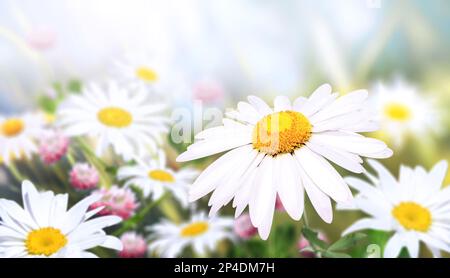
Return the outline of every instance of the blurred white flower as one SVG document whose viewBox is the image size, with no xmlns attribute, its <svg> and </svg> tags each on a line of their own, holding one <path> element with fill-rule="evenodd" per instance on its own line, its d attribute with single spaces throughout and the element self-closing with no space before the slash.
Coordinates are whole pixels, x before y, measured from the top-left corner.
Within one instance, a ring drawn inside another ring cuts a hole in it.
<svg viewBox="0 0 450 278">
<path fill-rule="evenodd" d="M 374 95 L 373 100 L 377 108 L 380 117 L 381 131 L 385 131 L 397 146 L 401 146 L 404 140 L 405 135 L 411 134 L 415 136 L 423 136 L 433 130 L 436 130 L 438 122 L 436 110 L 429 98 L 423 96 L 411 85 L 401 80 L 397 80 L 391 84 L 385 84 L 379 83 L 373 90 Z"/>
<path fill-rule="evenodd" d="M 50 191 L 39 193 L 30 181 L 23 181 L 22 186 L 22 195 L 24 208 L 20 207 L 16 202 L 0 198 L 0 216 L 2 220 L 0 227 L 0 257 L 81 257 L 88 258 L 97 256 L 87 250 L 99 246 L 119 250 L 123 249 L 121 241 L 117 238 L 106 234 L 103 229 L 121 222 L 120 217 L 112 216 L 98 217 L 94 219 L 88 220 L 98 213 L 101 208 L 87 212 L 90 203 L 91 204 L 100 198 L 96 195 L 89 196 L 78 203 L 68 210 L 68 194 L 55 194 Z"/>
<path fill-rule="evenodd" d="M 360 230 L 369 229 L 386 231 L 394 233 L 385 246 L 384 257 L 397 257 L 400 253 L 402 248 L 406 247 L 411 257 L 416 258 L 419 254 L 419 241 L 424 242 L 436 257 L 440 256 L 440 250 L 450 252 L 450 228 L 448 224 L 450 220 L 450 187 L 441 188 L 447 171 L 448 165 L 446 161 L 441 161 L 429 172 L 419 166 L 414 169 L 401 165 L 398 181 L 384 166 L 370 159 L 369 164 L 376 170 L 377 178 L 367 173 L 372 184 L 357 178 L 349 177 L 345 179 L 351 187 L 358 191 L 358 195 L 354 199 L 353 205 L 338 205 L 338 209 L 361 210 L 369 216 L 356 222 L 343 232 L 344 235 Z"/>
<path fill-rule="evenodd" d="M 198 176 L 199 172 L 196 170 L 189 168 L 183 168 L 177 171 L 175 171 L 167 167 L 166 156 L 164 152 L 160 151 L 158 156 L 155 160 L 149 157 L 141 159 L 139 158 L 135 158 L 137 165 L 131 166 L 124 166 L 118 169 L 118 180 L 126 180 L 125 186 L 129 186 L 134 185 L 140 188 L 143 192 L 144 197 L 148 197 L 151 193 L 152 200 L 158 200 L 166 190 L 171 192 L 184 208 L 188 206 L 188 190 L 194 179 Z"/>
<path fill-rule="evenodd" d="M 134 91 L 138 91 L 147 92 L 151 95 L 156 94 L 160 96 L 174 95 L 177 85 L 180 79 L 180 73 L 175 70 L 174 65 L 171 65 L 167 57 L 155 55 L 146 55 L 142 54 L 138 51 L 126 53 L 124 61 L 115 61 L 116 68 L 115 69 L 117 77 L 121 85 L 129 88 Z"/>
<path fill-rule="evenodd" d="M 32 154 L 37 152 L 38 148 L 36 142 L 43 131 L 44 119 L 38 114 L 25 113 L 27 114 L 9 117 L 0 116 L 0 154 L 6 165 L 13 159 L 17 159 L 25 157 L 30 158 Z"/>
<path fill-rule="evenodd" d="M 92 136 L 98 139 L 96 149 L 96 154 L 100 156 L 106 151 L 109 146 L 113 147 L 116 154 L 120 155 L 126 160 L 130 160 L 134 155 L 142 156 L 148 153 L 149 147 L 152 151 L 157 149 L 157 142 L 161 140 L 161 134 L 168 130 L 167 125 L 168 119 L 160 114 L 165 108 L 164 104 L 149 101 L 147 93 L 142 92 L 132 94 L 121 88 L 115 83 L 111 82 L 105 90 L 95 84 L 91 84 L 81 95 L 72 95 L 58 107 L 56 122 L 68 136 L 78 136 L 85 135 Z"/>
<path fill-rule="evenodd" d="M 218 242 L 225 239 L 233 239 L 234 237 L 232 230 L 233 226 L 233 219 L 226 217 L 217 217 L 209 218 L 203 213 L 197 213 L 192 216 L 190 221 L 179 225 L 165 220 L 157 224 L 151 226 L 147 229 L 152 233 L 150 237 L 149 252 L 155 252 L 161 257 L 175 257 L 181 253 L 186 246 L 191 246 L 197 255 L 206 255 L 206 252 L 214 250 Z"/>
<path fill-rule="evenodd" d="M 274 101 L 274 109 L 270 108 L 263 100 L 255 96 L 248 96 L 249 103 L 243 102 L 238 103 L 238 110 L 227 113 L 231 119 L 224 119 L 224 125 L 204 130 L 196 135 L 197 142 L 192 145 L 176 159 L 180 162 L 192 160 L 224 152 L 229 151 L 208 167 L 195 181 L 190 191 L 190 200 L 195 201 L 214 190 L 209 202 L 212 215 L 234 198 L 233 205 L 236 209 L 236 216 L 240 215 L 248 204 L 252 222 L 258 229 L 261 238 L 267 239 L 271 228 L 277 193 L 286 211 L 293 219 L 298 220 L 302 217 L 304 206 L 304 189 L 308 195 L 315 209 L 324 221 L 328 223 L 332 222 L 332 208 L 329 196 L 339 202 L 346 202 L 352 199 L 351 191 L 339 174 L 327 159 L 348 170 L 357 173 L 363 172 L 361 156 L 377 158 L 384 158 L 392 156 L 392 151 L 381 141 L 359 135 L 358 132 L 374 131 L 378 127 L 366 109 L 367 92 L 363 90 L 353 92 L 339 98 L 337 93 L 332 93 L 331 87 L 327 84 L 318 88 L 309 98 L 299 97 L 292 103 L 286 96 L 277 96 Z"/>
</svg>

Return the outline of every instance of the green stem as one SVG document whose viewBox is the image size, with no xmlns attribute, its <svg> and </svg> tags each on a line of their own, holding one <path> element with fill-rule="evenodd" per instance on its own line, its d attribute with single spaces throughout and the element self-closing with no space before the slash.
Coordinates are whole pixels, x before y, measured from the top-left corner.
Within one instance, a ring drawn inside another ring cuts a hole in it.
<svg viewBox="0 0 450 278">
<path fill-rule="evenodd" d="M 160 204 L 169 194 L 165 193 L 163 196 L 154 202 L 150 202 L 141 210 L 135 215 L 131 218 L 123 222 L 122 227 L 113 233 L 115 236 L 119 236 L 123 234 L 125 232 L 131 229 L 136 229 L 142 221 L 147 214 L 156 206 Z"/>
<path fill-rule="evenodd" d="M 76 164 L 76 161 L 73 155 L 71 150 L 69 150 L 66 156 L 68 161 L 71 166 L 72 166 Z"/>
<path fill-rule="evenodd" d="M 17 181 L 21 182 L 27 179 L 27 178 L 20 173 L 17 168 L 15 164 L 15 162 L 11 162 L 8 166 L 8 168 L 14 177 Z"/>
<path fill-rule="evenodd" d="M 306 208 L 305 207 L 303 214 L 303 225 L 307 227 L 310 227 L 309 222 L 309 220 L 307 214 Z"/>
</svg>

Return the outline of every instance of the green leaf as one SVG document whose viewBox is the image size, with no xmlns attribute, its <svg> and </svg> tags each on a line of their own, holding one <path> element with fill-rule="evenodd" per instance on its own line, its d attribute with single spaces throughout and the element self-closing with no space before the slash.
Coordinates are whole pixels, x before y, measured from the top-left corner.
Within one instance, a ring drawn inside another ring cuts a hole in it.
<svg viewBox="0 0 450 278">
<path fill-rule="evenodd" d="M 361 240 L 366 238 L 367 237 L 365 234 L 361 233 L 355 233 L 343 237 L 331 245 L 327 250 L 328 251 L 337 251 L 346 250 L 355 245 Z"/>
<path fill-rule="evenodd" d="M 307 239 L 310 244 L 315 249 L 320 249 L 325 250 L 327 247 L 327 243 L 321 240 L 318 236 L 318 232 L 312 230 L 307 227 L 303 227 L 302 229 L 302 233 L 305 238 Z"/>
<path fill-rule="evenodd" d="M 82 85 L 81 81 L 77 80 L 70 80 L 67 86 L 68 91 L 69 91 L 73 93 L 80 93 L 82 89 Z"/>
<path fill-rule="evenodd" d="M 328 258 L 352 258 L 351 256 L 345 253 L 337 252 L 335 252 L 327 251 L 323 253 L 323 257 Z"/>
<path fill-rule="evenodd" d="M 38 104 L 40 108 L 44 111 L 48 113 L 53 114 L 56 112 L 57 106 L 57 102 L 53 99 L 47 96 L 43 95 L 39 97 L 38 98 Z"/>
<path fill-rule="evenodd" d="M 276 227 L 275 231 L 272 234 L 272 238 L 269 239 L 269 246 L 273 241 L 272 252 L 273 257 L 287 257 L 291 254 L 298 251 L 297 249 L 293 249 L 298 238 L 295 227 L 292 225 L 281 225 Z"/>
</svg>

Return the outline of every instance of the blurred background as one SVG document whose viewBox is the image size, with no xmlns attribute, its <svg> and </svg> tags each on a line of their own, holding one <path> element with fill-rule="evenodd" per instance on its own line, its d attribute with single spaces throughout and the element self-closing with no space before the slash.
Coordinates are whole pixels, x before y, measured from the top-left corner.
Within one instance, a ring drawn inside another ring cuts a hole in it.
<svg viewBox="0 0 450 278">
<path fill-rule="evenodd" d="M 113 0 L 10 0 L 0 0 L 0 114 L 11 114 L 37 107 L 37 95 L 50 94 L 54 83 L 73 84 L 105 80 L 113 76 L 114 61 L 128 53 L 143 52 L 156 58 L 168 68 L 173 70 L 175 86 L 183 87 L 176 101 L 178 105 L 188 105 L 198 92 L 199 86 L 206 83 L 220 91 L 221 97 L 215 100 L 215 106 L 222 108 L 231 107 L 250 94 L 257 94 L 270 102 L 275 95 L 284 94 L 293 98 L 302 95 L 308 95 L 322 83 L 330 83 L 336 91 L 343 93 L 362 88 L 372 89 L 378 83 L 390 83 L 399 78 L 414 88 L 423 99 L 433 101 L 432 112 L 437 117 L 438 132 L 428 131 L 407 137 L 401 146 L 393 144 L 396 156 L 384 162 L 396 176 L 401 163 L 413 166 L 419 164 L 429 168 L 438 161 L 450 157 L 449 109 L 450 101 L 450 2 L 445 0 L 318 0 L 314 1 L 290 0 L 281 1 L 271 0 L 166 0 L 162 1 L 140 0 L 117 1 Z M 360 217 L 359 213 L 337 212 L 333 225 L 325 225 L 310 209 L 312 226 L 322 229 L 332 241 L 337 239 L 343 229 Z M 8 174 L 1 168 L 0 183 L 7 183 Z M 449 175 L 445 184 L 450 183 Z"/>
</svg>

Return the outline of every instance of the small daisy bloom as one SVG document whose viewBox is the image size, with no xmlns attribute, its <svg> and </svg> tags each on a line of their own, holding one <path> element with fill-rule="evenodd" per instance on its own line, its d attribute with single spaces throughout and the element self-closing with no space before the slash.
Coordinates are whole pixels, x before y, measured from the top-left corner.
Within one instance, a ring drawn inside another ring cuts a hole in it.
<svg viewBox="0 0 450 278">
<path fill-rule="evenodd" d="M 135 194 L 128 188 L 121 188 L 115 185 L 114 185 L 109 188 L 102 188 L 98 190 L 93 192 L 93 194 L 102 196 L 96 203 L 91 204 L 90 209 L 95 209 L 101 207 L 104 208 L 97 213 L 100 215 L 115 215 L 119 216 L 123 219 L 127 219 L 133 215 L 139 204 L 136 200 Z"/>
<path fill-rule="evenodd" d="M 393 140 L 396 145 L 400 146 L 403 142 L 404 136 L 408 134 L 413 134 L 418 136 L 422 135 L 431 130 L 436 130 L 437 126 L 436 110 L 433 106 L 433 103 L 418 92 L 416 88 L 401 80 L 398 80 L 391 84 L 384 84 L 380 83 L 375 87 L 373 101 L 375 101 L 380 119 L 381 131 L 386 131 Z"/>
<path fill-rule="evenodd" d="M 163 193 L 168 190 L 170 191 L 183 207 L 187 207 L 188 203 L 188 190 L 193 181 L 198 175 L 198 171 L 189 168 L 185 168 L 175 171 L 167 167 L 166 156 L 164 152 L 160 151 L 157 159 L 147 158 L 142 159 L 138 158 L 134 158 L 138 165 L 121 167 L 118 171 L 118 180 L 127 180 L 124 186 L 129 186 L 134 185 L 138 187 L 142 190 L 144 196 L 147 197 L 151 194 L 153 200 L 157 200 L 162 197 Z"/>
<path fill-rule="evenodd" d="M 123 246 L 123 250 L 118 253 L 119 257 L 124 258 L 140 258 L 144 257 L 147 251 L 147 244 L 145 239 L 140 235 L 134 232 L 128 232 L 124 234 L 123 234 L 120 239 L 121 239 Z"/>
<path fill-rule="evenodd" d="M 217 216 L 209 218 L 203 213 L 199 213 L 193 215 L 189 222 L 178 225 L 165 220 L 148 228 L 152 234 L 150 238 L 149 252 L 156 252 L 159 256 L 172 258 L 180 254 L 186 246 L 191 246 L 196 254 L 204 256 L 206 252 L 214 250 L 218 242 L 225 239 L 234 239 L 232 230 L 234 221 L 230 218 Z"/>
<path fill-rule="evenodd" d="M 366 172 L 372 184 L 357 178 L 350 177 L 345 179 L 351 187 L 359 192 L 351 205 L 338 205 L 338 209 L 361 210 L 369 216 L 356 222 L 343 232 L 344 235 L 360 230 L 369 229 L 393 232 L 385 247 L 384 257 L 397 257 L 405 246 L 411 257 L 416 258 L 419 254 L 419 242 L 423 242 L 433 253 L 437 257 L 441 255 L 439 249 L 450 253 L 450 228 L 448 224 L 450 220 L 450 187 L 441 188 L 444 179 L 446 174 L 448 165 L 446 161 L 441 161 L 429 172 L 419 166 L 414 169 L 401 165 L 399 180 L 395 179 L 387 169 L 376 161 L 369 161 L 370 165 L 376 170 L 377 178 Z"/>
<path fill-rule="evenodd" d="M 22 115 L 9 117 L 0 116 L 0 154 L 7 165 L 14 158 L 18 159 L 23 157 L 30 158 L 32 154 L 38 152 L 38 147 L 36 142 L 43 130 L 44 121 L 40 114 L 27 113 Z"/>
<path fill-rule="evenodd" d="M 62 134 L 61 132 L 53 130 L 46 130 L 42 135 L 42 136 L 39 140 L 39 154 L 42 161 L 46 164 L 53 164 L 57 162 L 67 153 L 70 141 L 69 138 Z"/>
<path fill-rule="evenodd" d="M 174 72 L 170 70 L 166 60 L 141 53 L 126 53 L 125 58 L 121 61 L 115 61 L 116 68 L 115 70 L 118 77 L 124 85 L 134 90 L 141 90 L 145 91 L 149 90 L 160 95 L 170 93 L 170 88 L 173 87 L 173 83 Z"/>
<path fill-rule="evenodd" d="M 352 193 L 341 176 L 327 160 L 357 174 L 364 171 L 361 157 L 385 158 L 392 156 L 392 151 L 381 141 L 365 137 L 357 133 L 376 130 L 378 126 L 372 119 L 372 115 L 366 110 L 368 93 L 364 90 L 355 91 L 339 98 L 337 93 L 332 93 L 331 85 L 325 84 L 318 88 L 309 98 L 299 97 L 292 104 L 286 96 L 277 96 L 274 101 L 274 109 L 270 108 L 263 100 L 255 96 L 248 96 L 248 102 L 238 102 L 238 110 L 227 113 L 228 118 L 223 120 L 223 125 L 205 130 L 196 135 L 197 141 L 176 159 L 180 162 L 192 160 L 228 151 L 213 163 L 199 176 L 190 189 L 190 201 L 194 201 L 213 191 L 209 203 L 212 215 L 234 198 L 233 205 L 236 209 L 236 216 L 239 216 L 248 205 L 252 223 L 258 228 L 261 238 L 267 239 L 271 228 L 277 193 L 287 213 L 296 221 L 302 217 L 304 206 L 304 189 L 321 218 L 329 224 L 332 220 L 332 209 L 330 197 L 338 202 L 347 202 L 352 200 Z"/>
<path fill-rule="evenodd" d="M 23 209 L 16 202 L 0 198 L 0 216 L 2 220 L 0 224 L 0 257 L 49 257 L 53 258 L 60 257 L 82 257 L 86 258 L 97 257 L 92 253 L 85 250 L 100 246 L 117 250 L 122 250 L 122 242 L 117 238 L 106 234 L 103 229 L 121 222 L 120 217 L 114 216 L 97 217 L 91 220 L 102 208 L 87 212 L 89 206 L 101 197 L 97 195 L 92 195 L 80 201 L 67 211 L 68 194 L 55 194 L 50 191 L 38 192 L 32 183 L 28 181 L 23 181 L 22 186 Z"/>
<path fill-rule="evenodd" d="M 83 190 L 92 189 L 98 186 L 99 180 L 99 176 L 98 172 L 96 168 L 86 163 L 76 163 L 73 167 L 69 174 L 69 180 L 71 185 L 76 189 Z"/>
<path fill-rule="evenodd" d="M 160 142 L 161 138 L 161 134 L 167 131 L 167 118 L 159 115 L 165 106 L 162 104 L 149 102 L 146 93 L 131 94 L 118 87 L 116 83 L 110 82 L 106 91 L 94 83 L 80 95 L 72 95 L 65 102 L 60 105 L 57 115 L 57 122 L 68 136 L 76 136 L 87 135 L 97 138 L 96 154 L 100 156 L 106 151 L 109 146 L 113 147 L 115 152 L 120 155 L 126 160 L 130 160 L 133 155 L 141 156 L 148 152 L 148 148 L 156 150 L 156 142 Z"/>
</svg>

